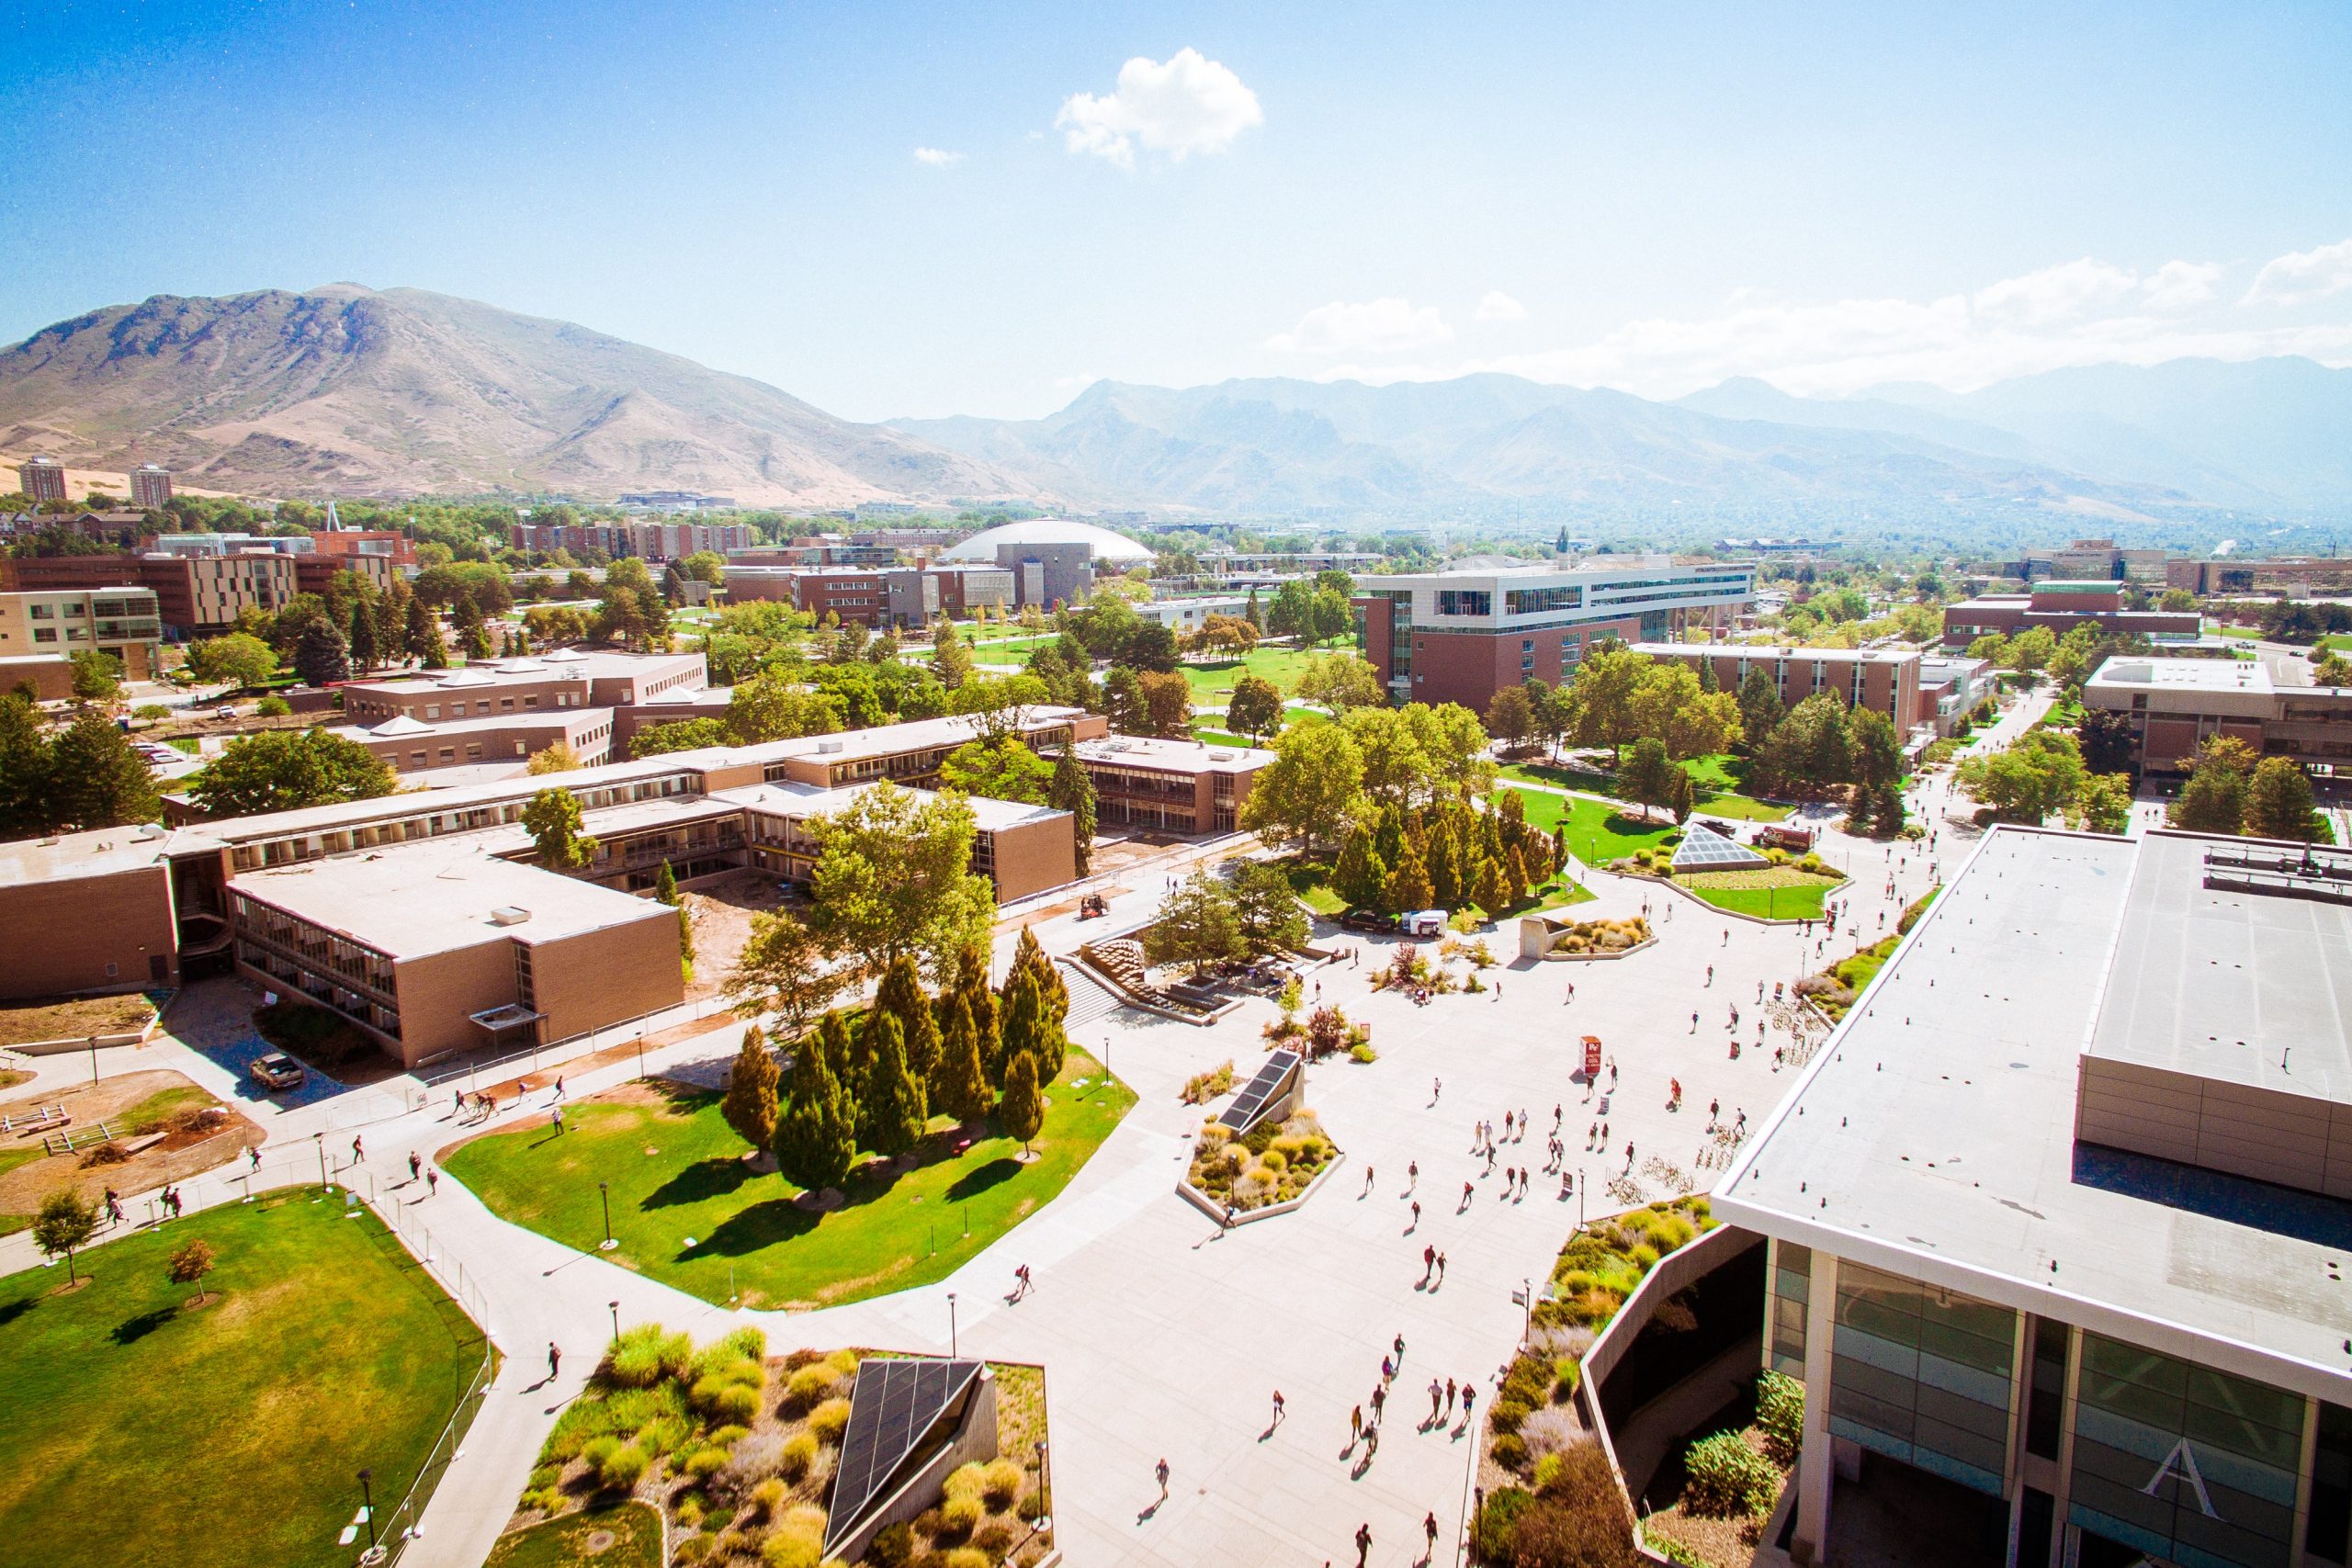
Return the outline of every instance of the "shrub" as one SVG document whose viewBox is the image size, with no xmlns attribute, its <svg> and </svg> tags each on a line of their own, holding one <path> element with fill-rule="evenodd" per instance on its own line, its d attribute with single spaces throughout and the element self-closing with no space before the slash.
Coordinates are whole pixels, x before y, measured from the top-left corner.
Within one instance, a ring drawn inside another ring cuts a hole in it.
<svg viewBox="0 0 2352 1568">
<path fill-rule="evenodd" d="M 764 1362 L 765 1337 L 763 1331 L 755 1326 L 744 1325 L 732 1330 L 719 1340 L 714 1348 L 731 1351 L 735 1357 L 758 1364 Z"/>
<path fill-rule="evenodd" d="M 854 1375 L 863 1358 L 856 1350 L 844 1348 L 831 1352 L 825 1359 L 825 1363 L 833 1370 L 837 1377 L 846 1379 Z"/>
<path fill-rule="evenodd" d="M 1686 1453 L 1687 1483 L 1683 1498 L 1693 1512 L 1729 1517 L 1760 1515 L 1771 1508 L 1781 1479 L 1774 1465 L 1735 1432 L 1720 1432 L 1692 1444 Z"/>
<path fill-rule="evenodd" d="M 1498 1435 L 1515 1435 L 1530 1412 L 1531 1406 L 1516 1399 L 1503 1397 L 1491 1406 L 1489 1413 L 1489 1424 L 1492 1430 Z"/>
<path fill-rule="evenodd" d="M 817 1438 L 809 1432 L 800 1432 L 788 1438 L 784 1445 L 779 1461 L 779 1467 L 783 1477 L 797 1483 L 807 1475 L 815 1460 L 820 1446 Z"/>
<path fill-rule="evenodd" d="M 990 1461 L 982 1469 L 985 1481 L 985 1496 L 991 1509 L 1001 1510 L 1010 1506 L 1019 1494 L 1023 1479 L 1022 1467 L 1012 1460 L 1001 1458 Z"/>
<path fill-rule="evenodd" d="M 651 1455 L 633 1443 L 616 1447 L 605 1459 L 598 1470 L 598 1481 L 606 1489 L 616 1491 L 631 1491 L 642 1477 L 651 1462 Z"/>
<path fill-rule="evenodd" d="M 776 1516 L 786 1495 L 786 1486 L 781 1479 L 771 1477 L 759 1483 L 752 1491 L 752 1502 L 763 1514 L 772 1518 Z"/>
<path fill-rule="evenodd" d="M 914 1540 L 912 1530 L 907 1523 L 899 1522 L 886 1527 L 877 1532 L 868 1546 L 865 1560 L 877 1568 L 905 1568 L 914 1556 Z"/>
<path fill-rule="evenodd" d="M 1018 1517 L 1033 1522 L 1044 1517 L 1045 1506 L 1045 1497 L 1042 1490 L 1033 1490 L 1023 1494 L 1019 1499 L 1014 1511 Z"/>
<path fill-rule="evenodd" d="M 943 1496 L 949 1500 L 980 1496 L 986 1488 L 986 1479 L 981 1465 L 977 1462 L 967 1462 L 950 1472 L 943 1482 Z"/>
<path fill-rule="evenodd" d="M 167 719 L 171 716 L 171 709 L 161 704 L 143 704 L 132 709 L 134 717 L 149 720 Z"/>
<path fill-rule="evenodd" d="M 678 1540 L 673 1550 L 673 1561 L 683 1563 L 699 1562 L 710 1554 L 713 1547 L 713 1538 L 704 1534 L 695 1534 Z"/>
<path fill-rule="evenodd" d="M 849 1418 L 852 1403 L 847 1398 L 834 1397 L 823 1401 L 810 1412 L 808 1420 L 808 1430 L 822 1443 L 831 1445 L 838 1442 Z"/>
<path fill-rule="evenodd" d="M 760 1546 L 762 1558 L 767 1568 L 819 1568 L 826 1520 L 825 1509 L 802 1502 L 789 1506 Z"/>
<path fill-rule="evenodd" d="M 974 1547 L 966 1546 L 950 1550 L 944 1556 L 944 1568 L 996 1568 L 993 1561 L 987 1552 Z"/>
<path fill-rule="evenodd" d="M 1368 1065 L 1377 1060 L 1377 1055 L 1374 1047 L 1367 1043 L 1360 1043 L 1353 1046 L 1350 1052 L 1351 1058 L 1359 1064 Z"/>
<path fill-rule="evenodd" d="M 593 1469 L 601 1470 L 605 1462 L 620 1446 L 619 1438 L 607 1435 L 592 1438 L 579 1449 L 579 1457 Z"/>
<path fill-rule="evenodd" d="M 1566 1457 L 1562 1452 L 1544 1453 L 1537 1460 L 1532 1476 L 1538 1491 L 1556 1485 L 1565 1470 Z"/>
<path fill-rule="evenodd" d="M 703 1521 L 704 1514 L 701 1504 L 697 1498 L 690 1495 L 678 1501 L 673 1512 L 674 1522 L 682 1530 L 698 1530 Z"/>
<path fill-rule="evenodd" d="M 978 1495 L 948 1497 L 940 1506 L 944 1534 L 957 1537 L 967 1537 L 986 1517 L 987 1506 Z"/>
<path fill-rule="evenodd" d="M 1581 1374 L 1580 1361 L 1573 1357 L 1563 1356 L 1556 1361 L 1553 1397 L 1556 1402 L 1565 1403 L 1572 1399 L 1580 1385 Z"/>
<path fill-rule="evenodd" d="M 681 1468 L 685 1475 L 697 1482 L 704 1481 L 718 1473 L 727 1466 L 729 1457 L 725 1450 L 715 1448 L 699 1449 L 686 1457 Z"/>
<path fill-rule="evenodd" d="M 555 1464 L 542 1464 L 533 1468 L 528 1480 L 528 1487 L 534 1490 L 541 1490 L 559 1485 L 562 1473 L 562 1467 Z"/>
<path fill-rule="evenodd" d="M 725 1449 L 730 1449 L 749 1434 L 749 1428 L 743 1426 L 727 1425 L 714 1429 L 706 1439 L 710 1446 Z"/>
<path fill-rule="evenodd" d="M 1757 1427 L 1763 1438 L 1769 1456 L 1781 1464 L 1793 1463 L 1801 1448 L 1804 1397 L 1803 1385 L 1784 1374 L 1768 1370 L 1759 1375 L 1757 1387 Z"/>
<path fill-rule="evenodd" d="M 756 1387 L 741 1383 L 729 1383 L 721 1388 L 707 1407 L 708 1414 L 723 1421 L 732 1423 L 748 1423 L 757 1419 L 760 1410 L 760 1391 Z"/>
<path fill-rule="evenodd" d="M 807 1410 L 831 1394 L 839 1380 L 831 1368 L 821 1363 L 802 1368 L 791 1373 L 786 1385 L 786 1403 L 795 1412 Z"/>
<path fill-rule="evenodd" d="M 1008 1523 L 1002 1520 L 992 1519 L 975 1532 L 971 1545 L 987 1553 L 992 1561 L 1001 1561 L 1014 1540 L 1015 1532 Z"/>
<path fill-rule="evenodd" d="M 1523 1473 L 1528 1467 L 1529 1456 L 1524 1441 L 1515 1432 L 1497 1435 L 1489 1444 L 1489 1454 L 1498 1464 L 1514 1472 Z"/>
<path fill-rule="evenodd" d="M 659 1324 L 645 1324 L 628 1328 L 609 1348 L 600 1373 L 603 1380 L 620 1387 L 647 1388 L 659 1382 L 662 1375 L 662 1329 Z"/>
<path fill-rule="evenodd" d="M 1472 1521 L 1471 1540 L 1473 1558 L 1482 1562 L 1501 1563 L 1512 1562 L 1512 1542 L 1516 1519 L 1532 1500 L 1532 1494 L 1519 1487 L 1506 1485 L 1489 1495 L 1484 1506 Z"/>
<path fill-rule="evenodd" d="M 289 716 L 292 711 L 290 705 L 285 698 L 273 694 L 263 698 L 257 703 L 254 711 L 256 716 L 272 717 Z"/>
</svg>

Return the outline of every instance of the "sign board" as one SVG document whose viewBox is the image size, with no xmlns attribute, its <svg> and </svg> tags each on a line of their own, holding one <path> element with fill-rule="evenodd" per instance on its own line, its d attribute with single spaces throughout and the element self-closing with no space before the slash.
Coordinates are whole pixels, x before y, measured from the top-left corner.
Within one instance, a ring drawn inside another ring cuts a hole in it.
<svg viewBox="0 0 2352 1568">
<path fill-rule="evenodd" d="M 1600 1038 L 1587 1035 L 1583 1040 L 1583 1062 L 1582 1070 L 1587 1078 L 1596 1078 L 1600 1070 L 1602 1062 L 1602 1046 Z"/>
</svg>

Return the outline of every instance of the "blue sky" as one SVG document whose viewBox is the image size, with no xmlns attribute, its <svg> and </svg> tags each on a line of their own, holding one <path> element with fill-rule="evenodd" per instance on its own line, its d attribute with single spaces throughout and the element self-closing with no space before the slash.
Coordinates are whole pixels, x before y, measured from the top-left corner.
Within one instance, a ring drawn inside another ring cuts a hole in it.
<svg viewBox="0 0 2352 1568">
<path fill-rule="evenodd" d="M 536 5 L 290 0 L 279 5 L 23 5 L 0 37 L 0 341 L 110 302 L 345 281 L 431 288 L 575 321 L 762 378 L 847 416 L 1044 413 L 1097 377 L 1185 386 L 1238 375 L 1435 377 L 1485 367 L 1668 396 L 1738 373 L 1822 394 L 1905 378 L 1960 387 L 2066 363 L 2287 352 L 2352 362 L 2352 6 L 2262 4 L 1910 6 L 1674 3 L 1449 6 Z"/>
</svg>

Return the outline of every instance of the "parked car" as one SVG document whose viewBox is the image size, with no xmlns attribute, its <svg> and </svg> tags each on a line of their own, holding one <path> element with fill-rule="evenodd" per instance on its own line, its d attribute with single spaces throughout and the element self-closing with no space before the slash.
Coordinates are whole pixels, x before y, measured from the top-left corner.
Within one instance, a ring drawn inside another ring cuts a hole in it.
<svg viewBox="0 0 2352 1568">
<path fill-rule="evenodd" d="M 305 1081 L 306 1076 L 303 1065 L 283 1053 L 270 1053 L 255 1059 L 249 1067 L 249 1075 L 266 1090 L 278 1091 L 300 1088 Z"/>
<path fill-rule="evenodd" d="M 1384 912 L 1367 908 L 1351 908 L 1340 917 L 1339 924 L 1345 930 L 1362 932 L 1385 934 L 1394 932 L 1397 924 L 1396 918 Z"/>
</svg>

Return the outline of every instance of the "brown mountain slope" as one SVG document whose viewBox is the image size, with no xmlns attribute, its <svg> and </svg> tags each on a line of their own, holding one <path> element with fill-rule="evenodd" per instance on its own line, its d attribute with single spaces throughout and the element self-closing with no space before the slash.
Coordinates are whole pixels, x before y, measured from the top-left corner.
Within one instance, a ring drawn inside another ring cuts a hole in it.
<svg viewBox="0 0 2352 1568">
<path fill-rule="evenodd" d="M 747 503 L 836 505 L 877 499 L 931 501 L 1036 496 L 1036 486 L 891 428 L 846 423 L 765 385 L 579 327 L 424 291 L 335 285 L 299 293 L 273 290 L 220 299 L 158 297 L 58 323 L 0 353 L 0 450 L 45 450 L 72 464 L 113 468 L 153 459 L 211 489 L 373 494 L 553 491 L 600 500 L 631 490 L 689 489 L 731 495 Z"/>
</svg>

